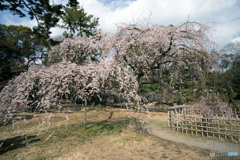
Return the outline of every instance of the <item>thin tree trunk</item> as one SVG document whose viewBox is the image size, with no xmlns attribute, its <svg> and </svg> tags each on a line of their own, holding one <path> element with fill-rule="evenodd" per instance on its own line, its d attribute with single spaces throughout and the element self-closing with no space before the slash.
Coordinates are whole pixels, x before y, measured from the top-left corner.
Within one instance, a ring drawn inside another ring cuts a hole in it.
<svg viewBox="0 0 240 160">
<path fill-rule="evenodd" d="M 84 129 L 86 129 L 86 119 L 87 117 L 86 118 L 87 114 L 86 116 L 87 108 L 87 102 L 85 98 L 85 100 L 84 113 Z"/>
</svg>

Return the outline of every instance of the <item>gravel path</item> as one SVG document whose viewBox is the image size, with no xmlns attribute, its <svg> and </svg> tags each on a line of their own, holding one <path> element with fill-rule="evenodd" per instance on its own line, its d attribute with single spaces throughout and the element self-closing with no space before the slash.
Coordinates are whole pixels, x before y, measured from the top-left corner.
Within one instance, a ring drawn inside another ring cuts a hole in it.
<svg viewBox="0 0 240 160">
<path fill-rule="evenodd" d="M 181 133 L 174 133 L 167 130 L 167 123 L 166 121 L 152 120 L 148 120 L 147 125 L 146 123 L 145 129 L 148 129 L 150 134 L 154 135 L 158 137 L 172 141 L 182 143 L 191 146 L 200 147 L 198 148 L 208 149 L 212 151 L 219 152 L 236 152 L 240 153 L 240 144 L 236 144 L 228 142 L 222 142 L 215 140 L 213 140 L 206 138 L 194 136 L 190 136 L 190 135 L 187 136 Z"/>
</svg>

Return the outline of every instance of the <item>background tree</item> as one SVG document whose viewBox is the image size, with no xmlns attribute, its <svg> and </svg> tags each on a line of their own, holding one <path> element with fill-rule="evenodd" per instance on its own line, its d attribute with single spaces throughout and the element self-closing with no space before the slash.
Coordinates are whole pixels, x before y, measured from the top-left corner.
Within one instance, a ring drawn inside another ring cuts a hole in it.
<svg viewBox="0 0 240 160">
<path fill-rule="evenodd" d="M 220 52 L 218 62 L 218 68 L 216 68 L 211 72 L 210 72 L 208 80 L 207 85 L 210 89 L 212 89 L 221 96 L 224 100 L 232 103 L 234 99 L 240 99 L 240 91 L 239 87 L 240 81 L 240 42 L 234 42 L 227 44 Z"/>
<path fill-rule="evenodd" d="M 38 26 L 34 27 L 34 32 L 40 36 L 45 38 L 49 38 L 50 33 L 50 28 L 55 27 L 57 24 L 61 15 L 65 12 L 61 11 L 63 6 L 60 4 L 58 5 L 54 4 L 54 0 L 52 4 L 51 5 L 50 0 L 40 0 L 42 1 L 36 0 L 0 0 L 0 10 L 4 11 L 5 10 L 9 10 L 13 15 L 17 15 L 21 17 L 22 18 L 23 17 L 30 16 L 30 19 L 34 19 L 38 22 Z M 77 0 L 68 0 L 68 5 L 72 7 L 78 5 L 78 4 Z"/>
<path fill-rule="evenodd" d="M 82 7 L 78 6 L 74 6 L 74 7 L 67 5 L 68 6 L 64 6 L 64 14 L 61 15 L 61 19 L 63 23 L 63 25 L 59 25 L 60 27 L 68 30 L 70 32 L 66 32 L 66 30 L 63 35 L 67 38 L 70 38 L 74 36 L 72 35 L 87 36 L 87 37 L 89 36 L 96 32 L 96 28 L 99 24 L 98 23 L 99 18 L 95 18 L 94 16 L 90 14 L 90 15 L 87 14 Z"/>
<path fill-rule="evenodd" d="M 44 58 L 47 51 L 48 51 L 49 45 L 48 41 L 47 41 L 43 38 L 38 37 L 29 27 L 19 26 L 9 25 L 11 26 L 0 25 L 0 60 L 0 77 L 1 81 L 7 80 L 20 73 L 20 72 L 27 71 L 30 67 L 31 66 L 39 61 L 39 62 Z"/>
</svg>

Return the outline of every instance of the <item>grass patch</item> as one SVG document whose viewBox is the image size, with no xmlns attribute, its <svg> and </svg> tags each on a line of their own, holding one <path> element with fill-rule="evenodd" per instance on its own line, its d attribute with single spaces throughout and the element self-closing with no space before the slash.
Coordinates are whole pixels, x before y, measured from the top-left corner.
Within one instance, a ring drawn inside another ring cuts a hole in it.
<svg viewBox="0 0 240 160">
<path fill-rule="evenodd" d="M 124 111 L 122 116 L 117 115 L 113 119 L 109 119 L 109 115 L 114 113 L 108 112 L 104 109 L 93 110 L 88 111 L 88 118 L 97 117 L 97 119 L 91 120 L 88 119 L 86 129 L 84 129 L 83 120 L 83 112 L 76 112 L 69 114 L 55 113 L 51 118 L 51 125 L 47 128 L 47 123 L 39 127 L 41 129 L 37 130 L 36 128 L 43 120 L 47 121 L 48 114 L 41 114 L 37 115 L 37 118 L 33 118 L 33 114 L 29 113 L 18 113 L 14 116 L 24 115 L 28 115 L 29 117 L 27 125 L 23 120 L 19 121 L 15 124 L 15 128 L 12 127 L 12 124 L 8 124 L 2 128 L 1 136 L 7 135 L 9 136 L 5 140 L 1 140 L 0 143 L 4 143 L 0 149 L 0 159 L 52 159 L 61 156 L 70 152 L 78 146 L 83 144 L 90 143 L 95 139 L 99 137 L 109 136 L 114 135 L 116 136 L 120 134 L 125 130 L 129 123 L 133 125 L 138 121 L 134 118 L 126 118 Z M 26 132 L 20 136 L 17 136 L 20 129 Z M 68 116 L 70 120 L 66 120 L 66 116 Z"/>
<path fill-rule="evenodd" d="M 126 145 L 130 145 L 134 143 L 132 142 L 140 142 L 144 140 L 144 138 L 140 136 L 136 137 L 137 136 L 128 136 L 124 137 L 117 141 L 115 142 L 121 143 L 124 147 Z"/>
<path fill-rule="evenodd" d="M 12 128 L 12 124 L 10 124 L 1 128 L 0 136 L 3 137 L 6 135 L 10 136 L 3 141 L 0 141 L 0 145 L 3 142 L 2 148 L 0 148 L 0 159 L 22 159 L 26 160 L 31 159 L 60 159 L 130 159 L 152 159 L 162 157 L 164 153 L 168 153 L 176 150 L 169 158 L 179 157 L 174 153 L 177 153 L 178 144 L 167 141 L 150 135 L 142 131 L 142 124 L 138 119 L 145 118 L 150 119 L 154 121 L 163 120 L 161 125 L 167 125 L 167 114 L 163 113 L 144 114 L 134 113 L 131 110 L 111 108 L 95 108 L 93 107 L 87 111 L 87 124 L 86 129 L 84 129 L 83 122 L 84 115 L 83 110 L 76 110 L 71 113 L 66 112 L 62 113 L 52 111 L 51 124 L 49 127 L 48 122 L 36 129 L 36 127 L 44 121 L 46 121 L 49 114 L 45 113 L 38 114 L 37 117 L 33 117 L 33 113 L 15 113 L 19 115 L 28 115 L 28 123 L 25 123 L 22 119 L 15 124 L 15 128 Z M 180 151 L 184 154 L 191 151 L 190 157 L 199 157 L 198 154 L 201 153 L 198 149 L 193 150 L 186 146 Z M 21 130 L 25 133 L 20 136 L 17 133 Z M 70 119 L 66 118 L 67 115 Z M 63 109 L 63 111 L 68 109 Z"/>
</svg>

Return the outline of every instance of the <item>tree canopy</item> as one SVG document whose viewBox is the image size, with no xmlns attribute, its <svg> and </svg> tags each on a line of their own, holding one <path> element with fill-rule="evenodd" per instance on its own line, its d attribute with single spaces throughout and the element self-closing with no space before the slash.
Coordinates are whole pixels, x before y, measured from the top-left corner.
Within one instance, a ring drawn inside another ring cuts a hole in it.
<svg viewBox="0 0 240 160">
<path fill-rule="evenodd" d="M 175 87 L 180 84 L 173 84 L 174 81 L 182 82 L 187 76 L 197 81 L 203 80 L 205 72 L 209 70 L 209 65 L 211 62 L 211 56 L 207 51 L 213 44 L 208 37 L 209 28 L 207 26 L 194 22 L 187 22 L 177 26 L 170 25 L 166 27 L 157 25 L 150 27 L 132 25 L 120 26 L 117 33 L 111 37 L 109 48 L 113 48 L 113 52 L 116 60 L 129 66 L 132 70 L 137 78 L 140 85 L 156 83 L 168 84 L 168 87 Z"/>
<path fill-rule="evenodd" d="M 67 38 L 70 38 L 74 36 L 74 35 L 83 36 L 87 36 L 87 37 L 91 35 L 95 32 L 96 32 L 96 27 L 98 26 L 98 22 L 99 18 L 95 18 L 94 16 L 90 14 L 90 15 L 87 14 L 82 7 L 78 6 L 73 7 L 65 6 L 64 7 L 64 14 L 60 16 L 63 23 L 64 24 L 59 26 L 70 31 L 68 32 L 65 31 L 63 35 Z"/>
<path fill-rule="evenodd" d="M 9 25 L 11 26 L 0 25 L 0 49 L 1 47 L 0 54 L 0 79 L 3 80 L 9 79 L 23 71 L 27 71 L 31 65 L 32 66 L 35 63 L 40 60 L 44 57 L 49 46 L 47 41 L 43 38 L 39 37 L 35 34 L 34 33 L 31 28 L 23 26 L 19 26 Z"/>
<path fill-rule="evenodd" d="M 138 86 L 151 80 L 151 72 L 156 71 L 161 76 L 167 69 L 171 80 L 178 76 L 180 81 L 182 78 L 178 68 L 187 68 L 189 75 L 197 75 L 195 79 L 201 79 L 205 70 L 203 68 L 208 62 L 210 56 L 207 52 L 207 46 L 212 42 L 208 39 L 207 32 L 207 26 L 193 22 L 188 22 L 178 26 L 173 26 L 171 25 L 167 27 L 161 26 L 154 26 L 150 28 L 141 26 L 132 25 L 128 25 L 120 27 L 117 33 L 113 35 L 108 35 L 97 31 L 95 35 L 88 37 L 79 36 L 73 39 L 66 39 L 58 46 L 54 47 L 48 58 L 50 61 L 55 53 L 59 54 L 62 59 L 55 62 L 54 67 L 66 68 L 58 66 L 58 63 L 62 64 L 68 61 L 74 64 L 76 63 L 81 65 L 81 67 L 92 65 L 96 65 L 96 69 L 101 67 L 101 66 L 108 56 L 114 54 L 112 61 L 117 65 L 119 69 L 128 71 L 124 76 L 115 77 L 117 82 L 121 84 L 124 77 L 131 77 L 137 81 L 134 84 Z M 32 91 L 34 81 L 30 83 L 31 89 L 24 89 L 25 94 L 18 94 L 29 96 Z M 57 88 L 55 83 L 48 82 L 46 81 L 50 88 L 46 93 L 52 93 L 50 89 Z M 83 83 L 82 81 L 76 82 L 69 79 L 66 83 L 73 82 L 76 88 Z M 139 96 L 138 87 L 135 87 L 136 90 L 127 93 L 135 96 Z M 92 81 L 94 78 L 88 74 L 88 72 L 80 73 L 85 77 L 89 77 Z M 49 68 L 42 69 L 41 72 L 49 73 L 48 69 L 52 70 L 53 66 L 50 65 Z M 96 55 L 99 62 L 92 61 L 92 57 L 96 57 Z M 7 90 L 3 90 L 2 93 L 7 94 L 11 91 Z M 173 87 L 170 79 L 170 84 L 166 87 L 170 88 Z M 72 68 L 70 71 L 78 73 Z M 82 93 L 81 96 L 83 96 L 88 93 Z M 12 100 L 11 99 L 7 99 L 8 103 Z M 63 72 L 57 71 L 60 73 L 64 76 Z M 25 102 L 27 102 L 27 98 L 25 96 Z M 138 98 L 138 102 L 143 99 Z M 79 65 L 70 65 L 76 67 Z M 111 71 L 109 74 L 117 71 Z M 39 79 L 43 80 L 44 76 Z M 53 75 L 49 77 L 57 77 Z M 9 96 L 1 96 L 5 98 Z M 14 96 L 16 100 L 18 96 Z M 5 105 L 5 101 L 1 103 Z M 129 86 L 124 89 L 127 90 Z M 82 70 L 88 70 L 87 68 Z M 24 77 L 28 77 L 26 74 Z M 28 83 L 27 81 L 23 83 Z M 130 83 L 126 85 L 131 85 Z M 45 93 L 41 91 L 40 93 Z"/>
<path fill-rule="evenodd" d="M 240 97 L 240 90 L 239 86 L 240 82 L 240 42 L 232 42 L 228 44 L 220 51 L 217 63 L 218 66 L 209 74 L 208 81 L 207 85 L 218 93 L 220 93 L 220 96 L 227 101 L 232 102 L 234 98 L 239 99 Z"/>
<path fill-rule="evenodd" d="M 40 35 L 41 35 L 46 38 L 49 38 L 50 33 L 50 28 L 55 27 L 59 21 L 61 15 L 64 13 L 62 9 L 64 5 L 60 4 L 57 4 L 59 5 L 50 2 L 50 0 L 4 0 L 0 0 L 0 11 L 9 10 L 13 15 L 17 15 L 22 18 L 23 17 L 29 16 L 31 18 L 29 19 L 34 19 L 38 22 L 38 26 L 35 27 L 34 31 Z M 71 7 L 78 5 L 78 4 L 77 0 L 69 0 L 67 5 Z"/>
</svg>

